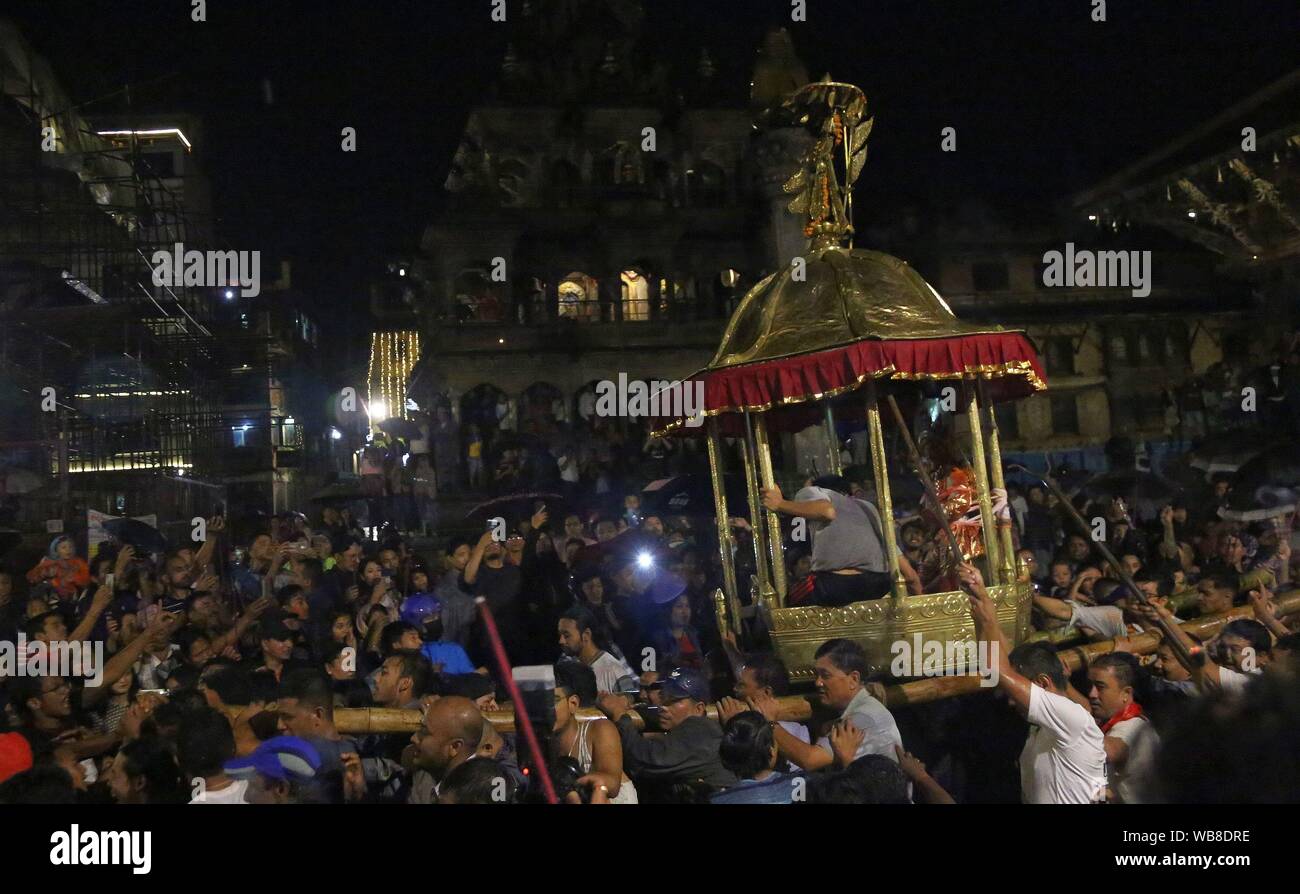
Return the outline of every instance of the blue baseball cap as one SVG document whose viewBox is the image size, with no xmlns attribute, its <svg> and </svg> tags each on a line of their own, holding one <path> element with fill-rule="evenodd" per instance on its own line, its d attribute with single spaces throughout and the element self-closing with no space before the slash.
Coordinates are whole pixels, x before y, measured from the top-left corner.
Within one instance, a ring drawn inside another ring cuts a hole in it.
<svg viewBox="0 0 1300 894">
<path fill-rule="evenodd" d="M 416 593 L 407 598 L 401 608 L 400 616 L 402 621 L 421 627 L 434 615 L 441 615 L 442 607 L 441 600 L 429 593 Z"/>
<path fill-rule="evenodd" d="M 711 702 L 709 684 L 707 678 L 698 671 L 686 668 L 679 668 L 671 672 L 662 682 L 660 686 L 661 693 L 664 698 L 671 701 L 687 698 L 702 702 Z"/>
<path fill-rule="evenodd" d="M 224 770 L 230 775 L 237 778 L 248 778 L 256 773 L 281 781 L 313 779 L 323 762 L 317 749 L 304 739 L 293 736 L 278 736 L 263 742 L 247 757 L 235 759 L 224 763 Z"/>
<path fill-rule="evenodd" d="M 650 601 L 657 605 L 663 606 L 673 602 L 686 591 L 686 583 L 680 576 L 667 572 L 663 572 L 657 575 L 649 587 L 646 594 Z"/>
</svg>

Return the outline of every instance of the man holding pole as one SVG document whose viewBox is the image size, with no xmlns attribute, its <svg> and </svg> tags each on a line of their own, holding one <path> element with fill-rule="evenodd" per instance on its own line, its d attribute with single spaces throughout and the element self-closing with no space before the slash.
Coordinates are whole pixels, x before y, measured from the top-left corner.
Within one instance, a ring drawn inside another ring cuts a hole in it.
<svg viewBox="0 0 1300 894">
<path fill-rule="evenodd" d="M 1106 779 L 1103 734 L 1091 715 L 1088 701 L 1073 689 L 1054 650 L 1044 643 L 1029 643 L 1010 651 L 997 619 L 996 608 L 976 567 L 963 563 L 958 571 L 962 585 L 968 590 L 976 641 L 988 643 L 990 661 L 998 663 L 998 685 L 1032 726 L 1019 759 L 1023 803 L 1092 803 L 1104 797 Z"/>
<path fill-rule="evenodd" d="M 891 585 L 880 515 L 871 503 L 851 497 L 848 482 L 840 476 L 828 475 L 817 479 L 797 493 L 794 500 L 785 499 L 779 487 L 763 488 L 761 494 L 764 507 L 771 511 L 809 520 L 812 530 L 813 603 L 820 605 L 838 606 L 882 597 L 889 593 Z"/>
</svg>

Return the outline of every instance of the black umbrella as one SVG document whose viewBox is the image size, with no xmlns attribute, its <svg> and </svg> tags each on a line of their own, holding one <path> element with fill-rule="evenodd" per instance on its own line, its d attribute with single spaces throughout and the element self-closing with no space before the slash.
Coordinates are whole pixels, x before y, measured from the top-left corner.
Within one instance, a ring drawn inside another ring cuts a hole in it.
<svg viewBox="0 0 1300 894">
<path fill-rule="evenodd" d="M 1158 517 L 1161 508 L 1172 501 L 1181 491 L 1178 485 L 1155 473 L 1132 469 L 1103 473 L 1087 480 L 1070 495 L 1082 494 L 1092 501 L 1106 501 L 1117 497 L 1124 500 L 1130 512 L 1136 519 L 1147 520 Z"/>
<path fill-rule="evenodd" d="M 465 516 L 466 521 L 483 521 L 498 516 L 513 519 L 529 517 L 537 511 L 537 504 L 544 504 L 552 522 L 562 521 L 562 513 L 566 510 L 567 501 L 564 496 L 554 493 L 532 492 L 511 494 L 489 500 L 472 508 Z"/>
<path fill-rule="evenodd" d="M 1226 518 L 1239 521 L 1254 521 L 1277 517 L 1296 510 L 1300 497 L 1300 457 L 1291 445 L 1278 445 L 1267 450 L 1244 465 L 1232 478 L 1228 503 L 1221 513 Z"/>
<path fill-rule="evenodd" d="M 1187 465 L 1201 472 L 1206 480 L 1219 473 L 1235 473 L 1253 458 L 1265 452 L 1271 446 L 1272 440 L 1256 431 L 1248 430 L 1239 430 L 1209 438 L 1185 457 Z"/>
<path fill-rule="evenodd" d="M 362 492 L 359 482 L 354 480 L 334 482 L 316 493 L 310 500 L 315 503 L 345 502 L 355 500 L 365 499 L 366 495 Z"/>
<path fill-rule="evenodd" d="M 166 540 L 158 530 L 144 522 L 131 518 L 112 518 L 102 522 L 103 529 L 115 539 L 134 548 L 141 553 L 165 553 L 168 548 Z"/>
<path fill-rule="evenodd" d="M 641 492 L 641 515 L 713 517 L 715 513 L 714 496 L 711 477 L 706 473 L 691 473 L 651 482 Z M 723 482 L 728 515 L 732 517 L 748 517 L 749 512 L 746 489 L 743 476 L 739 473 L 728 473 L 723 476 Z"/>
<path fill-rule="evenodd" d="M 383 432 L 391 437 L 408 440 L 415 440 L 423 437 L 423 433 L 417 424 L 401 417 L 390 417 L 379 423 L 378 428 Z"/>
</svg>

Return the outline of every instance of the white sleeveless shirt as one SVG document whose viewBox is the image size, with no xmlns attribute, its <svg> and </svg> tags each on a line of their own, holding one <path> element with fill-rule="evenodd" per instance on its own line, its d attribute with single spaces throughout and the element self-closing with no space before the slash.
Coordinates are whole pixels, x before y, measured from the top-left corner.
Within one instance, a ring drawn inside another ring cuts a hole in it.
<svg viewBox="0 0 1300 894">
<path fill-rule="evenodd" d="M 591 773 L 592 756 L 588 739 L 588 728 L 593 721 L 580 721 L 578 725 L 578 734 L 575 740 L 575 746 L 571 750 L 570 756 L 575 757 L 578 762 L 583 774 Z M 633 784 L 624 772 L 617 796 L 610 798 L 610 804 L 638 804 L 637 793 Z M 572 753 L 576 749 L 576 755 Z"/>
</svg>

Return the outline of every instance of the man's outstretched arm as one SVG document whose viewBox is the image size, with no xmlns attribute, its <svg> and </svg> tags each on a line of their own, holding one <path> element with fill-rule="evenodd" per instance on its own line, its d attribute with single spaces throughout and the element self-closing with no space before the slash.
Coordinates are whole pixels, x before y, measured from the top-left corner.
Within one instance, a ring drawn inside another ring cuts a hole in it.
<svg viewBox="0 0 1300 894">
<path fill-rule="evenodd" d="M 779 487 L 761 488 L 761 497 L 764 507 L 771 511 L 804 518 L 829 522 L 834 520 L 836 516 L 835 510 L 830 500 L 793 501 L 785 499 Z"/>
<path fill-rule="evenodd" d="M 990 659 L 998 666 L 998 687 L 1004 690 L 1016 704 L 1027 712 L 1033 683 L 1015 671 L 1009 660 L 1010 647 L 997 621 L 996 608 L 984 585 L 980 572 L 972 565 L 965 563 L 958 568 L 959 579 L 969 592 L 969 604 L 977 641 L 989 643 Z"/>
</svg>

